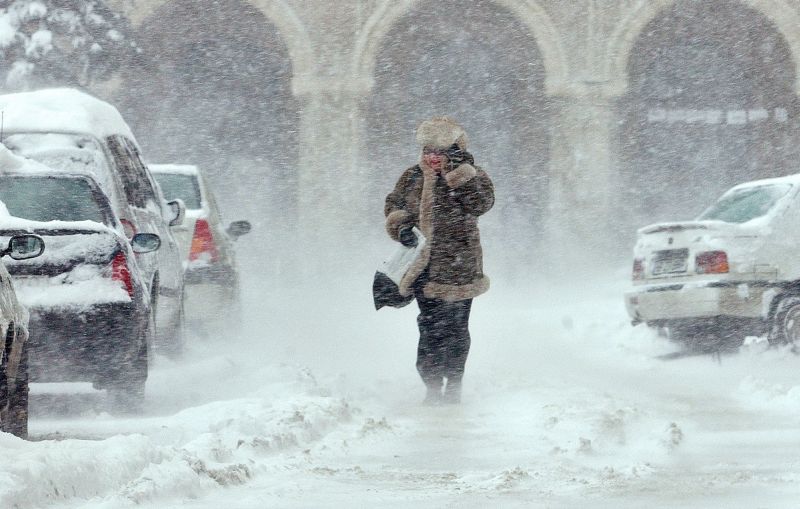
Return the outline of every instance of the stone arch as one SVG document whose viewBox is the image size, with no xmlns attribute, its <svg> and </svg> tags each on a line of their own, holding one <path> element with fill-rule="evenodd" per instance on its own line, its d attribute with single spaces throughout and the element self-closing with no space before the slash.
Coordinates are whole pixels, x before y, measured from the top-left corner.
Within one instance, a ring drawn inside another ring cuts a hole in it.
<svg viewBox="0 0 800 509">
<path fill-rule="evenodd" d="M 625 92 L 617 102 L 620 150 L 619 178 L 626 183 L 621 187 L 620 216 L 641 224 L 696 217 L 726 189 L 737 183 L 793 173 L 798 154 L 797 140 L 800 133 L 797 122 L 800 100 L 797 93 L 797 69 L 789 42 L 774 20 L 750 3 L 739 0 L 715 0 L 700 2 L 679 0 L 667 2 L 639 33 L 632 47 L 625 71 L 628 83 Z"/>
<path fill-rule="evenodd" d="M 287 47 L 291 62 L 293 79 L 293 88 L 296 92 L 298 83 L 307 80 L 315 74 L 315 59 L 310 37 L 305 26 L 297 14 L 285 0 L 242 0 L 257 9 L 274 25 Z M 175 0 L 137 0 L 135 8 L 129 13 L 129 18 L 134 27 L 138 29 L 152 16 L 156 14 L 160 8 Z"/>
<path fill-rule="evenodd" d="M 238 182 L 248 182 L 249 190 L 270 199 L 241 202 L 252 217 L 273 217 L 282 212 L 295 210 L 297 185 L 294 167 L 298 154 L 297 133 L 299 129 L 300 105 L 293 91 L 294 67 L 286 39 L 277 26 L 250 0 L 172 0 L 148 3 L 157 10 L 138 20 L 136 26 L 143 51 L 135 63 L 120 76 L 125 85 L 118 88 L 116 102 L 136 131 L 141 144 L 151 162 L 178 162 L 198 164 L 218 192 L 222 210 L 234 208 Z"/>
<path fill-rule="evenodd" d="M 621 81 L 627 88 L 628 80 L 628 67 L 635 44 L 643 30 L 664 11 L 669 7 L 675 4 L 678 0 L 649 0 L 642 2 L 628 11 L 611 35 L 607 48 L 606 75 Z M 800 56 L 800 11 L 795 7 L 795 3 L 785 0 L 738 0 L 743 6 L 751 8 L 761 13 L 775 25 L 777 29 L 785 39 L 790 50 L 796 71 Z M 796 73 L 795 92 L 800 94 L 800 73 Z M 626 90 L 619 90 L 620 95 Z"/>
<path fill-rule="evenodd" d="M 536 42 L 541 52 L 546 73 L 545 88 L 547 93 L 553 95 L 562 92 L 568 88 L 568 59 L 561 35 L 545 9 L 534 0 L 491 0 L 516 16 L 529 31 Z M 376 9 L 363 25 L 357 37 L 351 64 L 351 73 L 371 86 L 378 53 L 384 42 L 384 38 L 398 21 L 424 0 L 401 0 L 396 2 L 384 2 Z"/>
</svg>

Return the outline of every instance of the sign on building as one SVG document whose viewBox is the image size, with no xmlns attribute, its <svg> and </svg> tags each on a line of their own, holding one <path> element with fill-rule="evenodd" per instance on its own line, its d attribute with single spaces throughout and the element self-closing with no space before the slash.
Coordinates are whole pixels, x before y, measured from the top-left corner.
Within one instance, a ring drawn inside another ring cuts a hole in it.
<svg viewBox="0 0 800 509">
<path fill-rule="evenodd" d="M 770 110 L 764 108 L 744 109 L 676 109 L 656 108 L 647 110 L 647 123 L 662 123 L 673 124 L 677 123 L 694 124 L 727 125 L 740 125 L 755 124 L 770 121 L 780 123 L 786 123 L 789 117 L 787 108 L 778 107 Z"/>
</svg>

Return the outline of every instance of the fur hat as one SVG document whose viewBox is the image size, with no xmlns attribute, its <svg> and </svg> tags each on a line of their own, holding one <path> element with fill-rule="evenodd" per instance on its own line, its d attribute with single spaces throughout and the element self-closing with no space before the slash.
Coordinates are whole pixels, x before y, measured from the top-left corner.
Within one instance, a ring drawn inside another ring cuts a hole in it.
<svg viewBox="0 0 800 509">
<path fill-rule="evenodd" d="M 456 143 L 462 150 L 466 150 L 468 139 L 463 127 L 448 117 L 435 117 L 421 123 L 417 130 L 416 137 L 418 143 L 423 146 L 430 146 L 440 148 L 446 148 Z"/>
</svg>

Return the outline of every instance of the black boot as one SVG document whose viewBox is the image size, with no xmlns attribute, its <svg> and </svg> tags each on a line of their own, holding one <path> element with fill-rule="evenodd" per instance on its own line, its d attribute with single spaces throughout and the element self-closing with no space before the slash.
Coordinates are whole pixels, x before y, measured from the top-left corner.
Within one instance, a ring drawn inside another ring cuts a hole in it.
<svg viewBox="0 0 800 509">
<path fill-rule="evenodd" d="M 427 390 L 426 391 L 426 395 L 422 405 L 433 406 L 438 405 L 442 403 L 442 390 L 443 382 L 440 378 L 439 380 L 433 380 L 425 381 Z"/>
<path fill-rule="evenodd" d="M 461 401 L 461 394 L 462 386 L 460 377 L 458 378 L 452 377 L 454 378 L 448 378 L 443 397 L 442 402 L 446 404 L 459 404 Z"/>
</svg>

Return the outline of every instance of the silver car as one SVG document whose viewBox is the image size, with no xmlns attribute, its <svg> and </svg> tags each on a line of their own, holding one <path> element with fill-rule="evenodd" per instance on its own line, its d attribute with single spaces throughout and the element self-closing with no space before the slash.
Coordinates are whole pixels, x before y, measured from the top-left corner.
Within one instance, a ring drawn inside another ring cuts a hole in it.
<svg viewBox="0 0 800 509">
<path fill-rule="evenodd" d="M 185 204 L 186 212 L 184 223 L 172 228 L 182 249 L 185 271 L 187 314 L 192 322 L 206 328 L 212 325 L 213 317 L 218 316 L 221 303 L 229 312 L 238 313 L 240 303 L 238 270 L 233 242 L 239 237 L 248 233 L 251 229 L 250 222 L 242 220 L 233 222 L 226 226 L 223 222 L 213 194 L 198 167 L 193 165 L 175 164 L 149 164 L 150 169 L 168 200 L 180 200 Z"/>
</svg>

